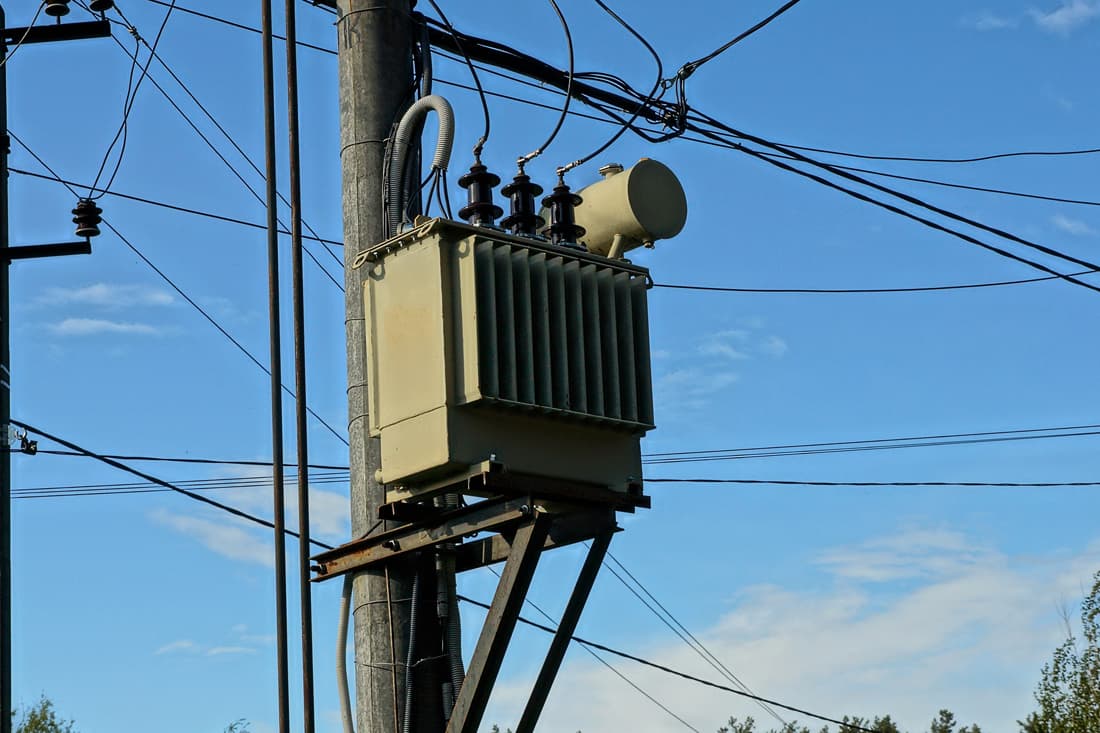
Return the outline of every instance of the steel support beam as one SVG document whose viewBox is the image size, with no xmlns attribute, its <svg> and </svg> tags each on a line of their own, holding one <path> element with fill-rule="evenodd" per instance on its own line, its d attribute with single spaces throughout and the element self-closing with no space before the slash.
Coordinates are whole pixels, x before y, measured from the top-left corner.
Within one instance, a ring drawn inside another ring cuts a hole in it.
<svg viewBox="0 0 1100 733">
<path fill-rule="evenodd" d="M 550 518 L 539 512 L 532 521 L 517 528 L 512 541 L 512 550 L 503 572 L 446 729 L 446 733 L 476 733 L 483 717 L 488 700 L 515 627 L 549 530 Z"/>
<path fill-rule="evenodd" d="M 83 241 L 79 242 L 70 242 L 47 244 L 25 245 L 4 248 L 3 257 L 8 261 L 83 254 L 91 254 L 92 250 L 90 241 Z"/>
<path fill-rule="evenodd" d="M 606 530 L 593 540 L 575 586 L 559 624 L 515 733 L 534 733 L 536 725 L 573 635 L 612 538 L 615 530 Z"/>
</svg>

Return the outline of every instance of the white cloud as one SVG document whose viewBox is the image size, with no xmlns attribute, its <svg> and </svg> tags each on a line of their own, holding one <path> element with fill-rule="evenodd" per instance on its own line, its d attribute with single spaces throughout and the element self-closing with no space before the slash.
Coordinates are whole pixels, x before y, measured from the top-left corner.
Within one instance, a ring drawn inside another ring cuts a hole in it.
<svg viewBox="0 0 1100 733">
<path fill-rule="evenodd" d="M 992 31 L 1014 28 L 1019 24 L 1016 19 L 1004 16 L 998 15 L 988 10 L 984 10 L 976 14 L 969 16 L 963 19 L 963 24 L 979 31 Z"/>
<path fill-rule="evenodd" d="M 789 346 L 785 340 L 777 336 L 768 336 L 759 347 L 759 350 L 766 355 L 778 358 L 783 356 L 789 351 Z"/>
<path fill-rule="evenodd" d="M 208 549 L 230 559 L 270 566 L 274 564 L 272 545 L 258 538 L 238 524 L 231 524 L 227 521 L 215 521 L 177 514 L 160 510 L 151 515 L 154 520 L 196 540 Z"/>
<path fill-rule="evenodd" d="M 256 652 L 254 648 L 242 646 L 216 646 L 210 648 L 205 652 L 206 656 L 215 656 L 235 654 L 252 654 Z"/>
<path fill-rule="evenodd" d="M 37 305 L 51 306 L 84 305 L 113 309 L 137 306 L 162 306 L 174 304 L 174 299 L 168 291 L 137 285 L 127 285 L 101 283 L 75 288 L 49 288 L 34 301 Z"/>
<path fill-rule="evenodd" d="M 1097 232 L 1085 222 L 1067 217 L 1061 214 L 1055 214 L 1050 221 L 1058 230 L 1074 236 L 1094 236 Z"/>
<path fill-rule="evenodd" d="M 124 322 L 90 318 L 67 318 L 58 323 L 50 324 L 49 328 L 55 334 L 61 336 L 84 336 L 108 334 L 147 335 L 161 335 L 160 329 L 148 324 L 132 322 Z"/>
<path fill-rule="evenodd" d="M 697 348 L 699 354 L 706 356 L 719 356 L 731 360 L 744 360 L 750 358 L 742 348 L 749 341 L 750 335 L 748 331 L 739 329 L 734 329 L 716 332 L 707 336 Z"/>
<path fill-rule="evenodd" d="M 1096 17 L 1100 15 L 1100 0 L 1063 0 L 1059 7 L 1049 12 L 1044 12 L 1034 9 L 1028 11 L 1031 17 L 1038 27 L 1045 31 L 1065 35 Z"/>
<path fill-rule="evenodd" d="M 195 642 L 187 639 L 181 639 L 166 644 L 155 650 L 154 654 L 159 655 L 178 652 L 194 652 L 197 646 Z"/>
<path fill-rule="evenodd" d="M 892 715 L 903 730 L 925 730 L 938 709 L 950 708 L 963 723 L 977 722 L 986 730 L 1013 730 L 1030 709 L 1032 688 L 1063 631 L 1054 605 L 1062 597 L 1075 597 L 1100 562 L 1100 542 L 1072 556 L 1010 557 L 958 533 L 936 529 L 897 533 L 854 547 L 834 548 L 817 559 L 825 575 L 791 587 L 759 586 L 740 593 L 729 610 L 696 635 L 756 693 L 828 715 Z M 629 690 L 622 681 L 582 655 L 574 655 L 559 676 L 541 723 L 546 730 L 578 730 L 594 733 L 628 730 L 681 731 L 682 725 Z M 698 730 L 714 730 L 731 715 L 768 720 L 751 702 L 669 676 L 658 671 L 610 658 L 635 684 L 654 694 Z M 723 681 L 683 644 L 640 640 L 623 650 L 705 679 Z M 487 719 L 505 723 L 517 719 L 532 681 L 516 680 L 500 686 Z M 623 608 L 623 623 L 629 623 L 631 609 Z M 788 721 L 801 717 L 783 712 Z"/>
</svg>

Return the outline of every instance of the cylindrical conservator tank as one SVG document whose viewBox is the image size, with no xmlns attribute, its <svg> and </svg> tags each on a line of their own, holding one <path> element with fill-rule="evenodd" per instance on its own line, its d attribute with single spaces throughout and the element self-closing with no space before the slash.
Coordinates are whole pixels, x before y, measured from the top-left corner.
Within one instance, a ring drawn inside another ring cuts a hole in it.
<svg viewBox="0 0 1100 733">
<path fill-rule="evenodd" d="M 687 218 L 687 203 L 684 191 L 677 177 L 667 166 L 653 159 L 644 158 L 627 170 L 613 164 L 601 168 L 604 179 L 577 191 L 583 201 L 575 210 L 576 223 L 587 231 L 580 241 L 593 253 L 615 257 L 639 246 L 675 236 L 682 230 Z"/>
<path fill-rule="evenodd" d="M 509 471 L 633 492 L 641 486 L 640 437 L 654 426 L 647 311 L 648 272 L 639 266 L 483 227 L 432 219 L 363 253 L 355 264 L 363 278 L 368 366 L 370 430 L 381 442 L 381 479 L 396 497 L 408 498 L 476 473 L 488 460 L 503 465 Z"/>
</svg>

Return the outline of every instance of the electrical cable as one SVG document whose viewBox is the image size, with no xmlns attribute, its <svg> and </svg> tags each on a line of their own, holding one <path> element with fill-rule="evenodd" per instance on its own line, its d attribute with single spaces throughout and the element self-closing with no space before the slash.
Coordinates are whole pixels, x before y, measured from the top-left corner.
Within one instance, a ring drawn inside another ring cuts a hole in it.
<svg viewBox="0 0 1100 733">
<path fill-rule="evenodd" d="M 932 157 L 867 154 L 781 142 L 782 146 L 798 150 L 859 159 L 940 164 L 963 164 L 1015 157 L 1051 157 L 1088 155 L 1100 153 L 1100 148 L 1087 148 L 1081 149 L 1016 151 L 968 157 Z M 259 29 L 221 17 L 187 8 L 178 4 L 175 10 L 234 28 L 258 34 Z M 475 69 L 546 91 L 561 94 L 558 90 L 539 85 L 524 79 L 509 75 L 483 65 L 475 64 Z M 543 107 L 559 111 L 558 107 L 551 107 L 527 100 L 485 90 L 486 95 L 495 96 L 530 105 Z M 334 56 L 338 54 L 336 50 L 298 40 L 298 46 Z M 609 120 L 576 112 L 571 110 L 569 114 L 612 124 L 618 124 Z M 164 0 L 146 0 L 166 7 L 170 4 Z M 452 82 L 446 82 L 451 85 L 473 91 L 477 90 Z M 274 38 L 285 41 L 286 37 L 275 34 Z M 712 144 L 708 141 L 694 139 L 694 141 Z M 465 39 L 470 39 L 469 35 L 459 34 Z M 464 63 L 464 59 L 453 57 L 457 61 Z M 440 55 L 447 56 L 446 52 L 437 51 Z"/>
<path fill-rule="evenodd" d="M 196 209 L 182 206 L 112 190 L 104 192 L 110 196 L 197 216 L 257 229 L 265 229 L 267 225 Z M 63 184 L 76 188 L 90 188 L 86 184 L 59 178 L 52 175 L 43 174 L 17 168 L 9 168 L 10 173 L 21 175 Z M 303 235 L 304 239 L 337 246 L 344 246 L 341 241 Z M 289 230 L 281 229 L 279 234 L 290 235 Z"/>
<path fill-rule="evenodd" d="M 235 338 L 215 319 L 192 298 L 184 292 L 181 288 L 125 237 L 108 220 L 102 219 L 103 225 L 111 231 L 149 267 L 235 346 L 263 371 L 270 376 L 271 371 Z M 59 181 L 64 180 L 51 167 L 16 135 L 9 130 L 8 134 L 40 164 Z M 340 441 L 347 445 L 349 441 L 311 408 L 307 407 L 308 412 Z M 285 384 L 281 386 L 285 392 L 293 397 L 293 393 Z M 67 186 L 71 192 L 77 195 L 75 190 Z"/>
<path fill-rule="evenodd" d="M 626 652 L 576 636 L 570 636 L 571 640 L 576 642 L 587 648 L 603 651 L 689 681 L 763 703 L 818 720 L 843 726 L 842 730 L 849 732 L 856 731 L 863 733 L 878 733 L 874 730 L 816 713 L 761 696 L 749 693 L 676 670 L 672 668 Z M 519 616 L 517 621 L 550 634 L 556 633 L 556 629 Z M 488 610 L 490 605 L 459 595 L 459 601 Z"/>
<path fill-rule="evenodd" d="M 264 198 L 247 180 L 171 96 L 157 81 L 152 75 L 148 75 L 148 79 L 172 107 L 215 155 L 233 174 L 259 203 L 265 204 Z M 206 115 L 216 127 L 245 160 L 262 178 L 264 174 L 257 165 L 192 93 L 162 60 L 160 63 Z M 326 277 L 343 293 L 344 285 L 326 269 L 308 248 L 305 252 Z M 289 233 L 289 228 L 281 219 L 277 219 L 280 231 Z M 112 34 L 112 38 L 124 53 L 131 55 L 122 43 Z M 342 260 L 326 247 L 325 251 L 342 267 Z M 316 241 L 322 241 L 314 230 L 303 222 Z M 281 200 L 286 201 L 285 197 L 279 194 Z M 267 225 L 259 225 L 266 230 Z"/>
<path fill-rule="evenodd" d="M 763 294 L 872 294 L 933 292 L 1011 286 L 1063 279 L 1059 274 L 1039 277 L 1004 281 L 950 285 L 885 288 L 774 288 L 770 289 L 657 283 L 652 284 L 656 288 L 691 291 Z M 1074 277 L 1091 274 L 1097 271 L 1085 270 L 1068 274 Z"/>
<path fill-rule="evenodd" d="M 482 135 L 476 142 L 472 151 L 475 161 L 475 165 L 480 163 L 480 157 L 484 147 L 489 138 L 491 130 L 491 119 L 486 96 L 479 77 L 472 61 L 466 53 L 463 45 L 457 33 L 447 17 L 435 0 L 428 1 L 454 39 L 455 43 L 463 57 L 472 77 L 474 84 L 477 89 L 482 107 L 484 126 Z M 428 45 L 427 55 L 430 60 L 431 53 L 430 42 Z"/>
<path fill-rule="evenodd" d="M 604 561 L 603 566 L 669 629 L 708 664 L 731 683 L 751 694 L 756 694 L 742 681 L 685 627 L 609 550 L 606 555 L 614 564 L 638 586 L 637 590 L 613 567 Z M 781 726 L 787 726 L 788 722 L 765 703 L 757 701 L 763 710 L 777 720 Z"/>
<path fill-rule="evenodd" d="M 272 461 L 250 460 L 234 460 L 179 457 L 148 456 L 142 455 L 118 455 L 106 454 L 106 457 L 121 460 L 144 462 L 163 462 L 187 464 L 256 466 L 268 467 L 272 466 Z M 308 464 L 310 469 L 348 471 L 348 466 L 320 464 Z M 77 452 L 39 449 L 36 454 L 43 454 L 61 456 L 84 456 Z M 284 467 L 290 468 L 295 467 L 297 463 L 283 463 Z"/>
<path fill-rule="evenodd" d="M 183 81 L 159 54 L 141 37 L 140 42 L 146 46 L 152 57 L 169 75 L 214 126 L 253 170 L 262 177 L 264 173 L 257 164 L 230 133 L 198 98 L 188 85 Z M 306 238 L 328 244 L 325 240 L 321 239 L 316 231 L 303 219 L 301 223 L 312 236 Z M 342 267 L 342 259 L 326 247 L 326 252 Z M 280 192 L 279 197 L 284 204 L 289 205 L 289 200 Z M 166 94 L 162 88 L 157 85 L 162 94 Z M 343 290 L 343 286 L 339 282 L 335 283 Z M 176 110 L 183 114 L 177 105 Z M 309 257 L 314 257 L 310 252 Z"/>
<path fill-rule="evenodd" d="M 773 150 L 791 157 L 797 161 L 826 171 L 851 181 L 870 188 L 963 224 L 974 227 L 1042 253 L 1077 265 L 1095 270 L 1100 269 L 1100 265 L 1067 254 L 1026 239 L 1000 228 L 991 226 L 932 204 L 916 197 L 879 184 L 830 164 L 813 159 L 798 152 L 754 135 L 742 132 L 700 112 L 694 111 L 705 123 L 718 128 L 736 137 Z M 763 156 L 759 151 L 751 151 L 753 156 Z M 735 148 L 744 152 L 750 151 L 743 146 Z M 776 163 L 780 162 L 772 158 L 769 162 Z"/>
<path fill-rule="evenodd" d="M 817 175 L 772 158 L 761 152 L 741 145 L 737 150 L 777 167 L 807 178 L 827 187 L 832 188 L 852 197 L 925 225 L 930 228 L 945 233 L 1009 259 L 1029 266 L 1085 288 L 1100 292 L 1100 288 L 1068 274 L 1062 273 L 1035 261 L 1025 258 L 923 217 L 841 185 Z M 1100 268 L 1082 260 L 1083 266 L 1095 270 Z M 1055 255 L 1071 261 L 1079 260 L 1059 253 Z"/>
<path fill-rule="evenodd" d="M 141 86 L 148 74 L 148 70 L 168 22 L 174 12 L 175 0 L 171 1 L 150 48 L 150 55 L 137 79 L 127 91 L 122 120 L 114 138 L 108 147 L 94 180 L 92 188 L 97 188 L 115 146 L 121 137 L 121 143 L 115 167 L 103 188 L 109 190 L 120 170 L 127 145 L 129 117 Z M 135 39 L 135 43 L 139 47 L 142 40 L 140 34 L 116 5 L 114 9 L 126 24 L 128 30 Z M 139 63 L 135 52 L 130 72 L 131 82 L 135 66 Z M 88 198 L 95 200 L 103 196 L 102 192 L 96 195 L 90 190 Z"/>
<path fill-rule="evenodd" d="M 684 64 L 677 73 L 675 79 L 684 81 L 700 67 L 723 53 L 733 46 L 759 31 L 781 16 L 800 2 L 800 0 L 790 0 L 764 19 L 705 56 Z"/>
<path fill-rule="evenodd" d="M 663 64 L 659 55 L 647 39 L 601 0 L 593 0 L 596 4 L 616 21 L 642 44 L 654 59 L 656 66 L 656 80 L 653 86 L 642 105 L 638 106 L 627 121 L 605 142 L 590 153 L 559 168 L 557 172 L 561 175 L 591 160 L 606 150 L 618 140 L 624 133 L 628 131 L 639 116 L 657 97 L 663 80 Z"/>
<path fill-rule="evenodd" d="M 983 482 L 961 481 L 905 482 L 832 481 L 772 480 L 744 479 L 695 478 L 656 478 L 646 477 L 645 482 L 650 483 L 722 484 L 794 486 L 845 487 L 965 487 L 996 488 L 1063 488 L 1100 486 L 1100 481 L 1058 482 Z"/>
<path fill-rule="evenodd" d="M 0 68 L 4 67 L 19 49 L 23 44 L 36 24 L 46 3 L 42 0 L 38 5 L 38 7 L 30 23 L 26 28 L 23 34 L 10 50 L 0 62 Z"/>
<path fill-rule="evenodd" d="M 605 659 L 593 649 L 582 645 L 582 647 L 588 654 L 629 685 L 644 697 L 682 725 L 695 733 L 702 733 L 700 731 L 670 709 L 649 693 L 634 682 L 622 672 Z M 524 599 L 524 605 L 528 605 L 553 625 L 559 623 L 529 597 Z M 500 579 L 500 573 L 490 565 L 484 567 Z M 469 601 L 456 593 L 456 599 Z"/>
<path fill-rule="evenodd" d="M 262 518 L 192 491 L 187 490 L 110 458 L 104 456 L 21 421 L 11 418 L 11 423 L 29 432 L 123 471 L 207 505 L 214 507 L 238 517 L 271 529 L 275 528 L 274 524 Z M 313 539 L 311 543 L 324 549 L 335 549 L 330 545 Z M 297 538 L 299 533 L 286 529 L 285 534 Z"/>
<path fill-rule="evenodd" d="M 990 438 L 981 438 L 927 442 L 917 442 L 882 445 L 869 445 L 784 451 L 745 453 L 718 455 L 693 456 L 669 458 L 644 458 L 642 464 L 649 465 L 737 460 L 751 458 L 765 458 L 861 452 L 930 447 L 984 444 L 1055 438 L 1062 438 L 1100 435 L 1100 431 L 1081 432 Z"/>
<path fill-rule="evenodd" d="M 521 173 L 527 163 L 541 155 L 554 140 L 561 129 L 568 114 L 572 98 L 572 92 L 574 81 L 574 66 L 575 60 L 572 36 L 569 26 L 556 1 L 557 0 L 548 0 L 556 13 L 565 36 L 568 53 L 568 73 L 565 98 L 560 115 L 555 125 L 544 143 L 526 155 L 520 157 L 517 162 Z"/>
</svg>

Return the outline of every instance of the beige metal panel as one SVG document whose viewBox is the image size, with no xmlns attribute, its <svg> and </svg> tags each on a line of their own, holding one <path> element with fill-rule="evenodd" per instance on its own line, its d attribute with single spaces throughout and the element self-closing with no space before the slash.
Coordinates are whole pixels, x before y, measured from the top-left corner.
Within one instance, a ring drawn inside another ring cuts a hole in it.
<svg viewBox="0 0 1100 733">
<path fill-rule="evenodd" d="M 367 271 L 363 297 L 368 321 L 367 340 L 370 373 L 371 420 L 374 431 L 441 406 L 446 402 L 448 360 L 444 351 L 444 333 L 441 262 L 438 247 L 429 242 L 420 242 L 396 252 Z"/>
<path fill-rule="evenodd" d="M 443 406 L 432 411 L 386 427 L 382 431 L 381 445 L 382 483 L 393 483 L 415 476 L 425 479 L 445 475 L 466 466 L 454 460 L 450 445 L 448 417 L 450 411 Z"/>
<path fill-rule="evenodd" d="M 463 404 L 481 399 L 480 360 L 478 356 L 479 330 L 485 322 L 491 325 L 491 321 L 479 317 L 475 267 L 475 248 L 485 245 L 477 237 L 469 236 L 457 241 L 449 250 L 450 273 L 445 282 L 451 288 L 448 301 L 453 312 L 448 320 L 451 343 L 449 350 L 453 360 L 453 382 L 450 403 Z"/>
<path fill-rule="evenodd" d="M 512 471 L 599 484 L 625 491 L 629 483 L 639 483 L 641 475 L 640 443 L 637 435 L 607 430 L 599 426 L 565 421 L 534 414 L 501 409 L 473 407 L 450 412 L 450 433 L 452 458 L 471 466 L 492 457 Z"/>
</svg>

